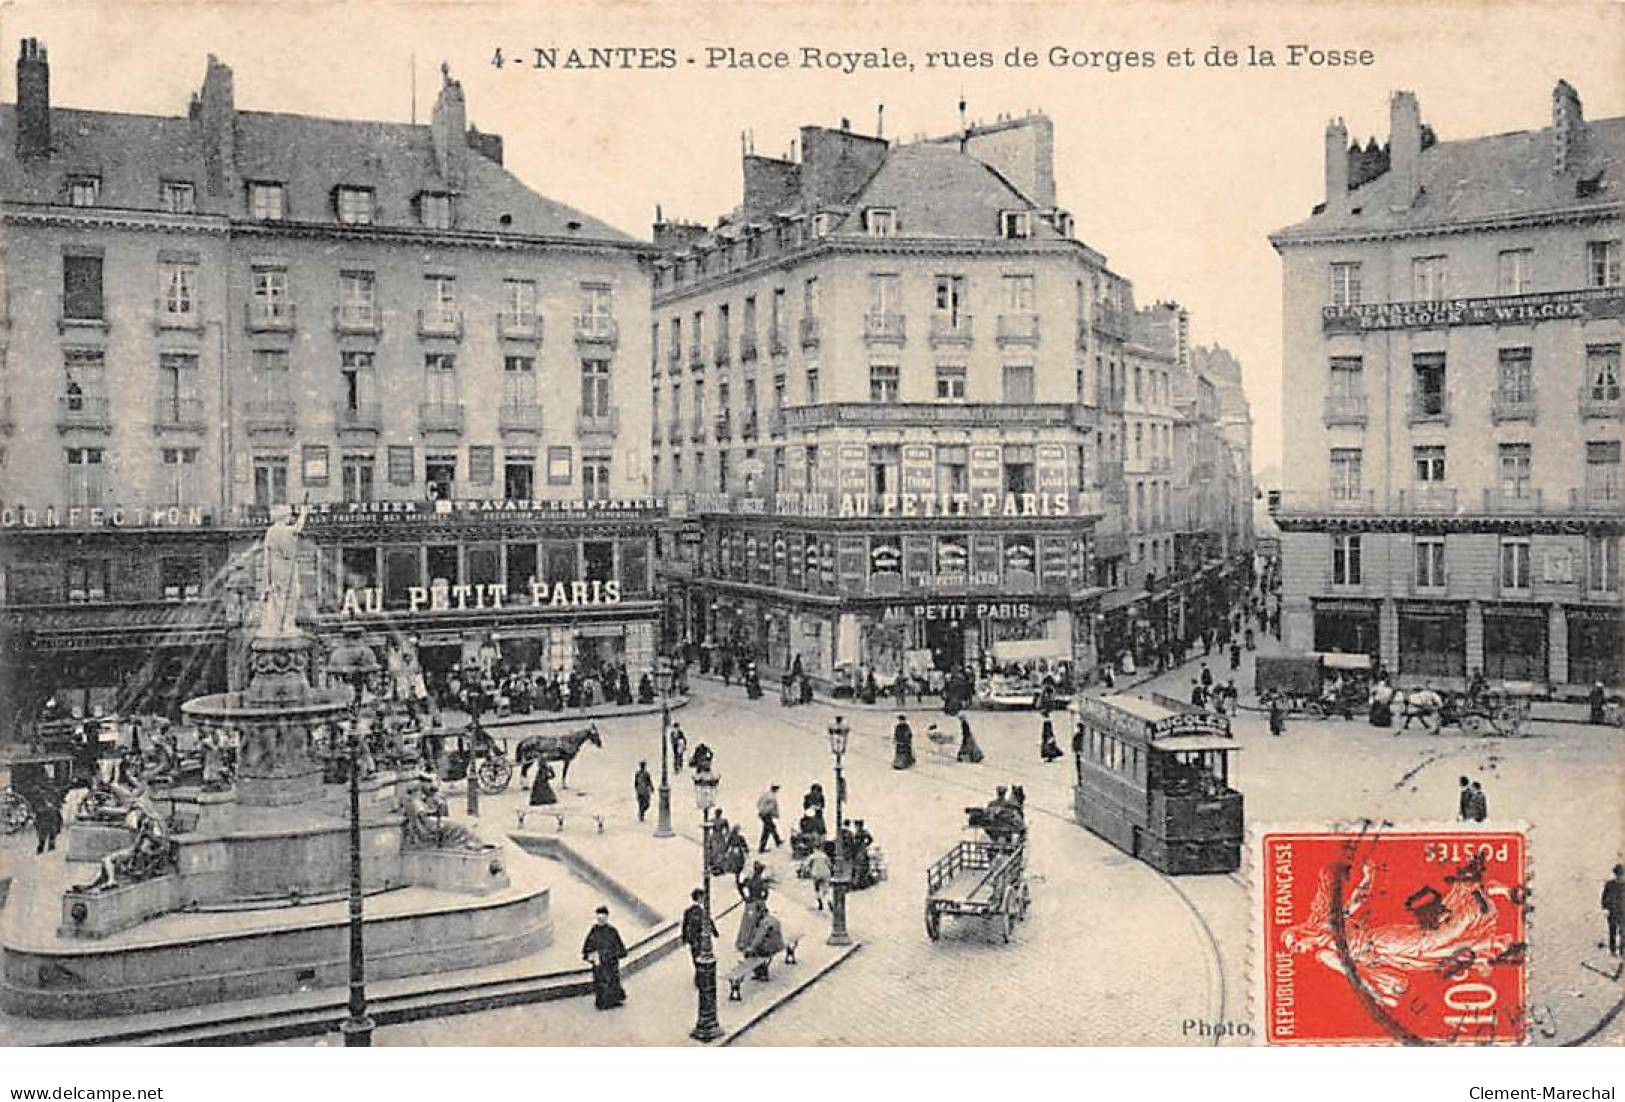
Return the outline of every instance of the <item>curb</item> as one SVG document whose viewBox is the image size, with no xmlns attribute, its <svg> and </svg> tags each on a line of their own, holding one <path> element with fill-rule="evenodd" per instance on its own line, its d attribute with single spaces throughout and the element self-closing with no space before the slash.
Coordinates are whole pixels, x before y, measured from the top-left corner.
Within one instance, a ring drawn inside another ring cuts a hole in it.
<svg viewBox="0 0 1625 1102">
<path fill-rule="evenodd" d="M 738 1027 L 727 1032 L 719 1047 L 728 1047 L 778 1010 L 791 1002 L 855 954 L 862 946 L 862 942 L 853 942 L 811 975 L 762 1008 Z"/>
</svg>

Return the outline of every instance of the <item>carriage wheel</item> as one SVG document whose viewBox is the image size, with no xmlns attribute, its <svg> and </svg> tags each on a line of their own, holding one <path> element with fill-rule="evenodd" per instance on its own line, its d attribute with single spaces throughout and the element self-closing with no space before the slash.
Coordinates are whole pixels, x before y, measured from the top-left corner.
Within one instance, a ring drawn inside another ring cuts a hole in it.
<svg viewBox="0 0 1625 1102">
<path fill-rule="evenodd" d="M 1000 930 L 1003 942 L 1007 944 L 1012 940 L 1015 918 L 1013 912 L 1009 909 L 1004 909 L 1001 915 Z"/>
<path fill-rule="evenodd" d="M 513 772 L 511 762 L 504 756 L 487 756 L 478 768 L 478 779 L 481 790 L 487 794 L 494 794 L 506 790 L 511 782 Z"/>
<path fill-rule="evenodd" d="M 6 834 L 14 834 L 26 827 L 32 819 L 32 812 L 27 802 L 16 791 L 0 792 L 0 829 Z"/>
<path fill-rule="evenodd" d="M 1018 920 L 1024 921 L 1027 917 L 1028 912 L 1030 905 L 1030 890 L 1027 884 L 1023 882 L 1020 888 L 1019 901 L 1019 908 L 1017 914 Z"/>
<path fill-rule="evenodd" d="M 1305 701 L 1304 710 L 1309 716 L 1316 718 L 1325 718 L 1327 712 L 1324 703 L 1318 700 Z"/>
<path fill-rule="evenodd" d="M 927 934 L 932 941 L 938 940 L 940 936 L 940 913 L 933 903 L 927 902 L 925 912 L 925 925 Z"/>
</svg>

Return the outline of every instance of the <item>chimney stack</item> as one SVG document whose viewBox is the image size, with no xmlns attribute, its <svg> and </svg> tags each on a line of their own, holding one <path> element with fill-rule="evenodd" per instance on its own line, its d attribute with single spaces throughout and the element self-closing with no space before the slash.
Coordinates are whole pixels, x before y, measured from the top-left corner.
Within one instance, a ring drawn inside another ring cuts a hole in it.
<svg viewBox="0 0 1625 1102">
<path fill-rule="evenodd" d="M 1422 133 L 1419 105 L 1415 93 L 1410 91 L 1396 91 L 1390 97 L 1390 113 L 1389 170 L 1393 179 L 1393 194 L 1391 205 L 1396 211 L 1409 210 L 1414 204 L 1421 189 L 1420 164 Z"/>
<path fill-rule="evenodd" d="M 207 192 L 217 197 L 234 192 L 236 117 L 233 74 L 229 67 L 210 54 L 207 59 L 205 78 L 200 91 L 194 99 L 195 106 L 191 114 L 195 124 L 200 128 Z"/>
<path fill-rule="evenodd" d="M 1325 206 L 1328 213 L 1335 213 L 1339 211 L 1346 199 L 1350 183 L 1349 164 L 1350 160 L 1348 132 L 1343 119 L 1339 117 L 1327 122 L 1324 139 L 1325 175 Z"/>
<path fill-rule="evenodd" d="M 21 40 L 16 69 L 17 96 L 16 109 L 16 151 L 19 158 L 43 157 L 49 155 L 51 148 L 51 135 L 48 57 L 46 47 L 33 37 Z"/>
<path fill-rule="evenodd" d="M 1552 98 L 1552 122 L 1554 145 L 1554 154 L 1552 168 L 1554 175 L 1562 175 L 1570 169 L 1578 155 L 1583 123 L 1583 116 L 1580 98 L 1576 90 L 1565 80 L 1560 79 L 1554 87 Z"/>
<path fill-rule="evenodd" d="M 465 183 L 468 151 L 465 135 L 467 129 L 465 101 L 460 83 L 449 76 L 449 64 L 442 62 L 442 85 L 432 112 L 430 127 L 436 167 L 443 181 L 453 189 L 460 189 Z"/>
</svg>

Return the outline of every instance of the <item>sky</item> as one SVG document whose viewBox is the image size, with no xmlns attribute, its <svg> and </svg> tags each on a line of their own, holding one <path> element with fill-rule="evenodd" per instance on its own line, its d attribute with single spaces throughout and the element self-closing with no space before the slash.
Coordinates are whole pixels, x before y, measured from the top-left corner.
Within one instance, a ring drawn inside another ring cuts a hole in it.
<svg viewBox="0 0 1625 1102">
<path fill-rule="evenodd" d="M 233 68 L 239 108 L 408 121 L 416 82 L 418 121 L 426 121 L 444 61 L 464 86 L 470 123 L 505 136 L 507 166 L 533 188 L 645 238 L 658 202 L 668 216 L 713 221 L 739 201 L 741 131 L 751 131 L 757 153 L 783 155 L 803 124 L 838 125 L 873 134 L 880 103 L 888 137 L 952 132 L 962 95 L 973 121 L 1041 109 L 1054 120 L 1058 203 L 1075 214 L 1076 234 L 1134 282 L 1140 303 L 1173 298 L 1191 310 L 1194 342 L 1224 344 L 1240 358 L 1255 420 L 1255 469 L 1280 463 L 1280 266 L 1266 235 L 1305 217 L 1323 195 L 1323 130 L 1330 116 L 1343 116 L 1353 137 L 1386 139 L 1388 92 L 1409 88 L 1442 141 L 1548 125 L 1552 85 L 1562 76 L 1579 90 L 1587 118 L 1625 115 L 1625 6 L 1618 3 L 1120 3 L 1116 4 L 930 3 L 463 3 L 110 3 L 0 2 L 0 40 L 14 63 L 18 38 L 37 36 L 49 46 L 53 102 L 68 107 L 182 114 L 212 52 Z M 537 70 L 534 49 L 597 47 L 669 49 L 674 68 Z M 708 49 L 786 54 L 787 68 L 707 68 Z M 974 54 L 988 51 L 992 67 L 929 65 L 928 52 Z M 1352 64 L 1288 64 L 1291 44 L 1330 52 Z M 1205 64 L 1212 46 L 1235 52 L 1235 65 Z M 1276 65 L 1248 65 L 1250 46 L 1269 51 Z M 4 99 L 15 100 L 13 65 L 4 65 Z M 814 48 L 824 67 L 804 67 L 802 48 Z"/>
</svg>

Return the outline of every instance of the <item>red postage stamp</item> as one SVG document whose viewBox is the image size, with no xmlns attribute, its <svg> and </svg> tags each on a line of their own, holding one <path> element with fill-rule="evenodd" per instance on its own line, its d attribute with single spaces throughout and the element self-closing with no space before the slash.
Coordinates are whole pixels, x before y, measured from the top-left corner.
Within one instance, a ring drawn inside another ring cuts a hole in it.
<svg viewBox="0 0 1625 1102">
<path fill-rule="evenodd" d="M 1263 1037 L 1270 1044 L 1381 1044 L 1518 1043 L 1525 1038 L 1526 905 L 1528 893 L 1527 834 L 1521 829 L 1380 828 L 1374 825 L 1343 830 L 1260 830 L 1253 850 L 1262 991 Z"/>
</svg>

